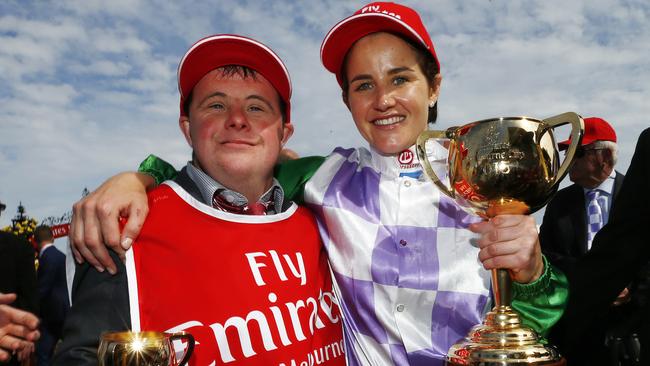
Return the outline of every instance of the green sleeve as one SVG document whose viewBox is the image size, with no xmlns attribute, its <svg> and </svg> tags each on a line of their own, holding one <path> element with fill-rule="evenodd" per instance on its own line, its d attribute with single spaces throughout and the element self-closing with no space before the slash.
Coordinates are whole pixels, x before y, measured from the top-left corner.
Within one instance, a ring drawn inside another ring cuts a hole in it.
<svg viewBox="0 0 650 366">
<path fill-rule="evenodd" d="M 275 167 L 274 174 L 284 189 L 285 197 L 300 204 L 303 200 L 304 185 L 309 180 L 324 161 L 326 157 L 312 156 L 284 162 Z M 154 155 L 149 155 L 140 165 L 138 171 L 152 176 L 158 185 L 164 181 L 175 178 L 178 174 L 176 170 L 172 165 L 160 158 Z"/>
<path fill-rule="evenodd" d="M 563 272 L 549 264 L 546 258 L 543 257 L 545 269 L 543 275 L 538 279 L 532 283 L 526 284 L 513 283 L 513 297 L 512 306 L 521 316 L 523 324 L 533 329 L 542 337 L 546 337 L 552 327 L 561 317 L 564 311 L 568 297 L 569 290 L 569 286 L 567 278 Z"/>
<path fill-rule="evenodd" d="M 280 164 L 275 167 L 274 175 L 283 188 L 286 199 L 291 200 L 299 204 L 303 204 L 304 185 L 314 174 L 319 167 L 324 163 L 326 157 L 316 156 L 312 156 L 293 160 L 286 161 Z"/>
<path fill-rule="evenodd" d="M 164 160 L 152 154 L 142 161 L 138 169 L 138 172 L 146 173 L 152 176 L 155 180 L 157 186 L 161 183 L 166 180 L 174 179 L 178 174 L 175 168 L 170 164 Z"/>
</svg>

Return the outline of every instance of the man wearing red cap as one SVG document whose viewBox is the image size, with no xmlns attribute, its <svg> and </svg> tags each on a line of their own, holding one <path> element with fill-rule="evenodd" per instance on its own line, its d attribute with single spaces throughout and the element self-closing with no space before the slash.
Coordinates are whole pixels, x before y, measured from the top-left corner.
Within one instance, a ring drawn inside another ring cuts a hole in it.
<svg viewBox="0 0 650 366">
<path fill-rule="evenodd" d="M 623 181 L 624 175 L 614 170 L 617 159 L 616 134 L 610 124 L 600 117 L 584 118 L 585 132 L 581 145 L 577 149 L 574 162 L 569 173 L 570 179 L 574 184 L 559 191 L 547 206 L 540 232 L 540 238 L 543 251 L 551 262 L 566 272 L 571 270 L 575 261 L 589 250 L 596 232 L 607 222 L 612 205 Z M 571 141 L 567 140 L 559 144 L 561 149 L 565 149 Z M 593 200 L 598 204 L 596 210 L 591 210 L 593 206 Z"/>
<path fill-rule="evenodd" d="M 540 239 L 542 250 L 549 260 L 571 277 L 577 261 L 589 251 L 596 233 L 608 222 L 610 212 L 623 182 L 624 175 L 614 169 L 617 159 L 617 139 L 615 131 L 606 120 L 596 117 L 584 118 L 585 132 L 581 145 L 577 149 L 575 159 L 569 173 L 570 179 L 574 184 L 559 191 L 547 205 L 540 231 Z M 594 329 L 585 340 L 595 361 L 606 358 L 605 338 L 606 326 L 604 319 L 591 325 Z M 559 144 L 561 149 L 567 147 L 571 141 L 567 140 Z M 627 291 L 622 291 L 620 301 L 622 301 Z M 555 332 L 563 332 L 562 327 L 556 327 Z"/>
<path fill-rule="evenodd" d="M 64 330 L 63 341 L 54 360 L 55 365 L 95 365 L 101 331 L 135 331 L 190 332 L 196 341 L 190 365 L 291 365 L 314 364 L 341 365 L 345 363 L 340 314 L 333 294 L 331 278 L 315 220 L 308 211 L 285 199 L 283 190 L 272 173 L 282 146 L 293 133 L 290 117 L 291 86 L 288 71 L 276 54 L 263 44 L 248 38 L 232 35 L 216 35 L 200 40 L 188 50 L 179 65 L 178 80 L 181 99 L 179 127 L 193 151 L 192 159 L 174 179 L 149 192 L 149 214 L 123 265 L 115 252 L 110 253 L 118 265 L 115 277 L 86 264 L 78 264 L 72 291 L 73 302 Z"/>
</svg>

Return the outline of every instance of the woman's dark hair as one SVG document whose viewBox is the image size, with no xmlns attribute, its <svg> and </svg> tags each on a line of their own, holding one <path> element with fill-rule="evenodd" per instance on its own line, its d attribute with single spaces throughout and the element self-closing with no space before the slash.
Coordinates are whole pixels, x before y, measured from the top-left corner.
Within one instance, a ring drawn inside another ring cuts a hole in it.
<svg viewBox="0 0 650 366">
<path fill-rule="evenodd" d="M 218 68 L 222 71 L 222 76 L 232 76 L 238 74 L 244 79 L 251 78 L 255 80 L 257 76 L 257 72 L 249 67 L 238 65 L 228 65 Z M 282 117 L 283 122 L 286 122 L 286 110 L 287 106 L 285 102 L 276 91 L 278 98 L 280 110 Z M 193 88 L 192 90 L 183 103 L 183 108 L 187 116 L 189 117 L 189 108 L 193 98 Z"/>
<path fill-rule="evenodd" d="M 417 42 L 396 33 L 387 32 L 398 37 L 407 43 L 416 53 L 416 61 L 427 79 L 429 86 L 433 85 L 436 75 L 440 72 L 438 64 L 429 51 Z M 350 52 L 348 50 L 341 67 L 342 91 L 344 100 L 347 100 L 348 97 L 349 81 L 347 77 L 347 63 Z M 428 123 L 435 123 L 437 119 L 437 100 L 433 107 L 429 107 L 428 118 Z"/>
</svg>

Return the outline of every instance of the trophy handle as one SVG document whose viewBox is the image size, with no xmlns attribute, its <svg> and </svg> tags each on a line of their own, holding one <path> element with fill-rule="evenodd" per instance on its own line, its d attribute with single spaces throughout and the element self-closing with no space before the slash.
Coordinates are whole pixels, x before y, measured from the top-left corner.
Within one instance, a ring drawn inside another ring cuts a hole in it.
<svg viewBox="0 0 650 366">
<path fill-rule="evenodd" d="M 566 175 L 573 162 L 575 153 L 580 143 L 581 143 L 584 132 L 584 123 L 582 118 L 577 114 L 573 112 L 568 112 L 542 120 L 548 127 L 544 129 L 553 129 L 559 126 L 570 123 L 572 125 L 571 136 L 571 142 L 564 160 L 552 184 L 553 187 L 558 184 Z"/>
<path fill-rule="evenodd" d="M 419 160 L 426 174 L 439 189 L 445 194 L 451 198 L 455 198 L 454 191 L 444 185 L 435 173 L 426 155 L 426 146 L 425 148 L 426 141 L 432 138 L 438 138 L 449 139 L 447 131 L 432 130 L 428 130 L 423 132 L 418 136 L 416 144 L 416 152 Z"/>
<path fill-rule="evenodd" d="M 187 342 L 187 347 L 184 353 L 183 357 L 177 366 L 185 366 L 189 360 L 193 352 L 194 347 L 195 343 L 194 337 L 189 333 L 185 332 L 179 332 L 173 334 L 169 336 L 169 340 L 172 345 L 174 340 L 182 340 Z M 173 352 L 173 346 L 172 349 Z"/>
</svg>

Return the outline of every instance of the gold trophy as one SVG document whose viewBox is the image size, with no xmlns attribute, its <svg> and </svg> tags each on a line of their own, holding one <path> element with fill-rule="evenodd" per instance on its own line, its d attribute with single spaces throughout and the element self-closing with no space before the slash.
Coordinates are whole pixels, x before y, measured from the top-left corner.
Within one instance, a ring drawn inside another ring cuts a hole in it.
<svg viewBox="0 0 650 366">
<path fill-rule="evenodd" d="M 542 208 L 556 192 L 560 182 L 567 173 L 584 132 L 584 125 L 581 116 L 568 112 L 563 114 L 542 120 L 523 117 L 507 117 L 484 120 L 450 128 L 445 131 L 425 131 L 417 139 L 417 154 L 426 174 L 440 190 L 468 212 L 486 219 L 502 214 L 530 214 Z M 540 344 L 536 333 L 532 329 L 522 326 L 520 318 L 511 306 L 511 277 L 506 269 L 492 270 L 492 282 L 495 306 L 487 315 L 483 323 L 473 327 L 465 339 L 451 347 L 446 358 L 450 365 L 479 365 L 483 366 L 520 365 L 564 365 L 564 360 L 554 347 Z M 431 139 L 449 140 L 447 163 L 442 167 L 448 172 L 449 186 L 443 183 L 435 172 L 428 158 L 427 143 Z M 571 142 L 564 160 L 561 165 L 553 129 L 564 124 L 572 125 Z"/>
<path fill-rule="evenodd" d="M 152 331 L 138 332 L 122 331 L 124 332 L 108 332 L 102 334 L 98 351 L 99 366 L 183 366 L 187 364 L 193 351 L 195 342 L 191 334 L 184 332 L 180 332 L 172 334 Z M 172 341 L 183 341 L 187 343 L 185 350 L 180 360 L 178 362 Z"/>
</svg>

